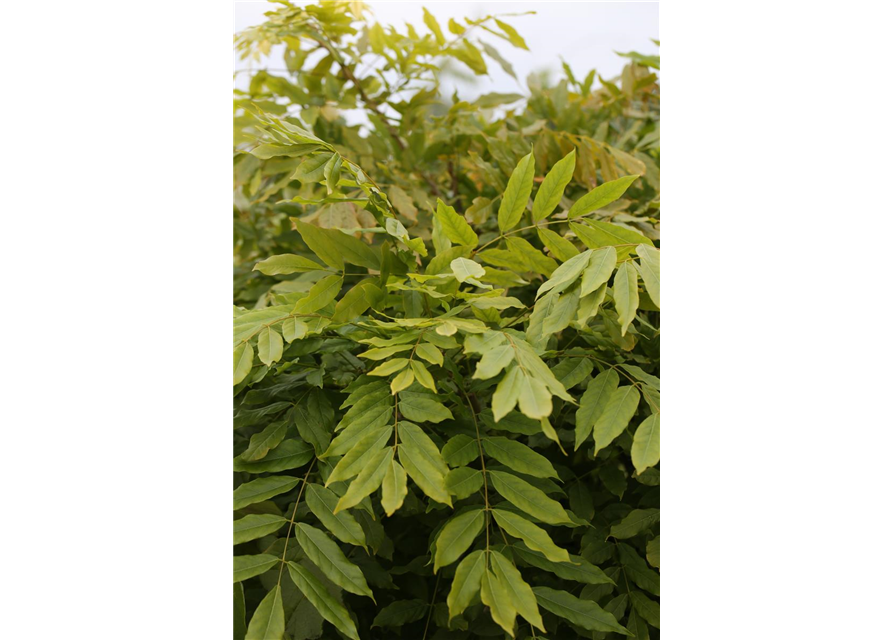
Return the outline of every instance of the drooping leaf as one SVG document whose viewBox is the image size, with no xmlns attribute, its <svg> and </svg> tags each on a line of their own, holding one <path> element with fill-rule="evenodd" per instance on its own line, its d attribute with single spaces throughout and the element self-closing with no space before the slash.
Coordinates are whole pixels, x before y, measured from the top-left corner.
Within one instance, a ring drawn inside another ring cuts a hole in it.
<svg viewBox="0 0 893 640">
<path fill-rule="evenodd" d="M 637 473 L 641 475 L 646 469 L 658 463 L 660 458 L 660 413 L 649 415 L 640 425 L 635 433 L 631 450 L 632 461 Z"/>
<path fill-rule="evenodd" d="M 548 459 L 534 451 L 520 442 L 499 436 L 492 436 L 483 439 L 483 446 L 486 453 L 496 460 L 518 472 L 541 478 L 551 477 L 558 478 L 558 474 Z"/>
<path fill-rule="evenodd" d="M 571 258 L 558 267 L 552 274 L 551 278 L 540 286 L 537 292 L 537 298 L 549 291 L 561 292 L 571 286 L 577 279 L 589 263 L 593 251 L 586 251 Z"/>
<path fill-rule="evenodd" d="M 436 384 L 433 377 L 424 364 L 418 360 L 412 360 L 410 364 L 415 380 L 424 387 L 436 393 L 437 391 Z"/>
<path fill-rule="evenodd" d="M 514 360 L 515 354 L 515 349 L 509 344 L 498 346 L 485 352 L 482 359 L 478 363 L 473 378 L 478 379 L 488 379 L 497 375 Z"/>
<path fill-rule="evenodd" d="M 324 270 L 326 267 L 307 258 L 292 254 L 281 254 L 272 256 L 255 264 L 254 270 L 270 276 L 277 275 L 283 275 L 306 272 L 316 270 Z"/>
<path fill-rule="evenodd" d="M 467 467 L 459 467 L 446 474 L 444 481 L 447 491 L 458 499 L 464 499 L 478 491 L 483 486 L 483 475 L 481 471 Z"/>
<path fill-rule="evenodd" d="M 415 375 L 413 368 L 407 368 L 397 374 L 391 382 L 391 393 L 396 395 L 405 389 L 411 387 L 413 382 L 415 382 Z"/>
<path fill-rule="evenodd" d="M 434 561 L 434 571 L 455 561 L 468 549 L 483 529 L 485 520 L 483 509 L 473 509 L 450 519 L 442 529 L 436 541 L 436 549 Z"/>
<path fill-rule="evenodd" d="M 570 557 L 567 551 L 557 546 L 543 529 L 520 516 L 512 512 L 497 508 L 492 511 L 493 516 L 499 526 L 508 534 L 523 541 L 532 550 L 541 552 L 547 558 L 555 562 L 570 562 Z"/>
<path fill-rule="evenodd" d="M 394 454 L 393 448 L 387 447 L 370 456 L 367 463 L 357 477 L 353 480 L 345 494 L 339 499 L 334 512 L 335 514 L 355 506 L 364 498 L 378 489 L 383 480 Z"/>
<path fill-rule="evenodd" d="M 453 417 L 451 412 L 443 403 L 438 401 L 436 396 L 426 392 L 406 391 L 400 393 L 399 411 L 407 418 L 415 422 L 427 422 L 438 423 Z"/>
<path fill-rule="evenodd" d="M 639 272 L 641 276 L 646 289 L 652 301 L 660 308 L 660 252 L 652 246 L 641 244 L 636 247 L 636 251 L 640 258 Z"/>
<path fill-rule="evenodd" d="M 360 640 L 356 627 L 346 608 L 331 596 L 326 589 L 323 583 L 304 567 L 294 562 L 289 562 L 287 566 L 290 577 L 297 587 L 325 620 L 331 623 L 341 632 L 353 640 Z"/>
<path fill-rule="evenodd" d="M 315 564 L 330 580 L 347 591 L 359 595 L 364 595 L 374 599 L 363 574 L 360 569 L 349 561 L 337 544 L 330 539 L 324 532 L 305 523 L 297 523 L 294 530 L 296 539 L 309 560 Z"/>
<path fill-rule="evenodd" d="M 359 283 L 352 288 L 337 302 L 332 318 L 332 323 L 342 323 L 347 322 L 359 316 L 373 305 L 374 301 L 382 296 L 382 292 L 373 284 L 367 281 Z"/>
<path fill-rule="evenodd" d="M 403 467 L 399 463 L 392 459 L 382 484 L 382 507 L 388 516 L 390 516 L 401 507 L 407 494 L 407 488 L 406 473 Z"/>
<path fill-rule="evenodd" d="M 544 522 L 552 524 L 562 524 L 571 522 L 561 504 L 547 496 L 544 492 L 525 481 L 508 473 L 497 471 L 489 471 L 488 476 L 491 480 L 496 491 L 514 505 L 523 511 Z"/>
<path fill-rule="evenodd" d="M 276 556 L 268 554 L 259 554 L 257 555 L 250 555 L 236 556 L 233 558 L 234 572 L 234 582 L 240 582 L 264 573 L 276 565 L 280 562 L 280 558 Z"/>
<path fill-rule="evenodd" d="M 254 350 L 248 342 L 243 342 L 234 349 L 233 356 L 233 385 L 236 385 L 243 381 L 251 370 L 254 356 Z"/>
<path fill-rule="evenodd" d="M 444 446 L 441 452 L 443 458 L 450 466 L 455 467 L 466 465 L 478 457 L 479 451 L 477 441 L 469 436 L 464 434 L 459 434 L 451 438 Z"/>
<path fill-rule="evenodd" d="M 576 161 L 575 150 L 572 151 L 555 164 L 547 174 L 537 192 L 532 210 L 534 222 L 546 219 L 554 210 L 560 201 L 565 188 L 573 176 Z"/>
<path fill-rule="evenodd" d="M 426 495 L 439 502 L 450 505 L 452 501 L 445 487 L 444 478 L 449 470 L 437 447 L 420 427 L 410 422 L 401 421 L 398 425 L 398 432 L 400 444 L 398 450 L 400 461 L 407 473 Z"/>
<path fill-rule="evenodd" d="M 573 243 L 550 229 L 541 228 L 537 230 L 538 236 L 545 246 L 557 260 L 564 262 L 579 254 L 579 252 Z"/>
<path fill-rule="evenodd" d="M 337 538 L 343 542 L 357 546 L 366 547 L 365 535 L 361 526 L 350 512 L 346 511 L 334 512 L 339 498 L 334 492 L 318 484 L 310 483 L 306 487 L 305 500 L 310 510 L 319 520 L 321 524 Z"/>
<path fill-rule="evenodd" d="M 250 462 L 260 460 L 272 449 L 276 448 L 283 440 L 287 432 L 288 422 L 284 420 L 271 423 L 260 432 L 251 437 L 248 448 L 241 455 L 242 459 Z"/>
<path fill-rule="evenodd" d="M 597 418 L 593 428 L 593 434 L 596 444 L 595 453 L 606 447 L 626 428 L 635 412 L 641 396 L 635 386 L 629 385 L 614 389 L 609 397 L 604 409 Z"/>
<path fill-rule="evenodd" d="M 552 573 L 563 579 L 589 584 L 614 584 L 613 580 L 609 577 L 598 567 L 579 556 L 569 555 L 569 561 L 560 562 L 551 560 L 540 551 L 527 548 L 514 544 L 513 550 L 519 558 L 534 566 Z"/>
<path fill-rule="evenodd" d="M 270 476 L 251 481 L 241 485 L 233 492 L 234 510 L 241 509 L 249 505 L 268 499 L 292 489 L 300 482 L 300 478 L 281 476 Z"/>
<path fill-rule="evenodd" d="M 649 598 L 641 592 L 633 589 L 630 593 L 630 597 L 632 605 L 636 611 L 647 623 L 656 628 L 660 629 L 660 605 Z"/>
<path fill-rule="evenodd" d="M 637 271 L 631 262 L 624 262 L 618 269 L 614 281 L 614 297 L 621 328 L 621 336 L 625 334 L 636 313 L 639 304 L 638 283 Z"/>
<path fill-rule="evenodd" d="M 323 278 L 313 285 L 306 297 L 299 300 L 295 306 L 294 313 L 303 314 L 311 314 L 318 311 L 332 302 L 336 298 L 342 287 L 343 281 L 342 276 L 331 275 Z"/>
<path fill-rule="evenodd" d="M 435 212 L 435 216 L 440 223 L 443 232 L 449 240 L 458 245 L 471 246 L 477 246 L 478 242 L 478 237 L 466 220 L 456 212 L 454 208 L 445 204 L 438 198 Z"/>
<path fill-rule="evenodd" d="M 250 622 L 244 640 L 281 640 L 285 632 L 285 617 L 282 599 L 281 587 L 277 584 L 264 598 L 258 606 Z"/>
<path fill-rule="evenodd" d="M 639 176 L 633 175 L 606 182 L 593 189 L 574 203 L 568 213 L 568 218 L 571 219 L 585 215 L 601 208 L 613 202 L 621 197 L 629 187 Z"/>
<path fill-rule="evenodd" d="M 507 587 L 498 576 L 488 569 L 483 572 L 481 584 L 481 601 L 490 608 L 490 613 L 494 621 L 507 632 L 510 636 L 514 637 L 514 623 L 517 612 L 513 603 L 512 598 Z"/>
<path fill-rule="evenodd" d="M 336 229 L 324 229 L 301 221 L 296 218 L 290 218 L 305 242 L 315 254 L 327 264 L 339 270 L 343 270 L 344 262 L 376 270 L 380 268 L 381 264 L 379 255 L 367 244 L 361 240 L 348 235 Z"/>
<path fill-rule="evenodd" d="M 302 439 L 311 444 L 318 455 L 324 452 L 330 445 L 334 419 L 334 411 L 324 392 L 317 389 L 311 389 L 307 394 L 295 407 L 293 416 L 296 427 Z"/>
<path fill-rule="evenodd" d="M 281 528 L 287 521 L 285 518 L 274 514 L 250 514 L 238 520 L 234 521 L 234 530 L 233 532 L 234 544 L 239 544 L 253 540 L 275 532 Z"/>
<path fill-rule="evenodd" d="M 592 631 L 613 632 L 628 636 L 632 635 L 628 630 L 617 622 L 616 618 L 592 601 L 580 599 L 567 592 L 545 587 L 534 587 L 533 590 L 539 603 L 542 607 L 580 627 Z"/>
<path fill-rule="evenodd" d="M 379 429 L 369 430 L 367 434 L 361 438 L 357 442 L 338 462 L 326 480 L 326 486 L 355 477 L 362 471 L 368 461 L 368 456 L 384 448 L 392 439 L 393 428 L 390 424 Z"/>
<path fill-rule="evenodd" d="M 423 600 L 417 599 L 411 600 L 400 600 L 392 603 L 381 609 L 375 617 L 372 623 L 371 627 L 399 627 L 423 619 L 428 612 L 429 608 L 428 603 Z"/>
<path fill-rule="evenodd" d="M 259 473 L 274 473 L 301 467 L 313 458 L 314 451 L 311 445 L 303 441 L 295 439 L 286 439 L 281 444 L 271 451 L 263 458 L 255 462 L 248 462 L 239 457 L 234 460 L 233 470 L 238 472 Z"/>
<path fill-rule="evenodd" d="M 475 595 L 479 593 L 483 574 L 486 569 L 487 563 L 485 551 L 477 550 L 467 555 L 457 566 L 450 591 L 447 597 L 450 618 L 460 615 L 470 604 Z"/>
<path fill-rule="evenodd" d="M 589 436 L 596 421 L 603 412 L 612 394 L 619 384 L 619 374 L 612 368 L 601 373 L 590 381 L 580 401 L 580 405 L 576 413 L 575 432 L 575 445 L 573 449 L 577 450 Z"/>
<path fill-rule="evenodd" d="M 495 551 L 490 554 L 491 569 L 500 583 L 505 586 L 510 598 L 512 605 L 517 612 L 532 625 L 545 632 L 542 619 L 538 609 L 536 598 L 529 584 L 524 581 L 520 571 L 501 553 Z"/>
<path fill-rule="evenodd" d="M 610 534 L 613 538 L 623 539 L 630 538 L 637 535 L 650 528 L 660 520 L 660 509 L 636 509 L 632 511 L 619 522 L 611 527 Z"/>
<path fill-rule="evenodd" d="M 581 287 L 581 296 L 585 296 L 596 290 L 608 281 L 616 265 L 617 253 L 613 246 L 609 246 L 592 251 L 589 262 L 582 274 Z"/>
<path fill-rule="evenodd" d="M 498 212 L 498 226 L 500 231 L 504 232 L 513 228 L 518 224 L 527 205 L 532 190 L 535 165 L 532 152 L 522 158 L 515 168 L 510 178 L 502 198 Z"/>
<path fill-rule="evenodd" d="M 619 553 L 619 558 L 625 574 L 629 579 L 642 589 L 658 596 L 660 595 L 660 579 L 659 574 L 650 568 L 645 561 L 639 555 L 634 548 L 624 543 L 617 543 L 617 549 Z"/>
</svg>

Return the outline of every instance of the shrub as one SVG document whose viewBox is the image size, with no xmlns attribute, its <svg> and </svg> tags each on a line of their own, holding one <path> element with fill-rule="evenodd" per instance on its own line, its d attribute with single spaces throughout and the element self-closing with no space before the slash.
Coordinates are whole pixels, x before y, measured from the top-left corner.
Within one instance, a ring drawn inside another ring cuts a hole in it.
<svg viewBox="0 0 893 640">
<path fill-rule="evenodd" d="M 634 54 L 617 81 L 571 74 L 550 87 L 542 77 L 528 79 L 531 97 L 488 93 L 471 102 L 440 95 L 439 80 L 458 64 L 481 76 L 494 63 L 513 74 L 493 42 L 527 48 L 516 28 L 494 16 L 443 28 L 425 11 L 426 33 L 376 24 L 359 3 L 327 3 L 300 8 L 285 3 L 262 25 L 239 34 L 237 50 L 256 59 L 282 45 L 287 72 L 255 71 L 235 99 L 234 210 L 235 271 L 234 346 L 234 580 L 235 638 L 303 638 L 646 637 L 659 625 L 659 94 L 656 57 Z"/>
</svg>

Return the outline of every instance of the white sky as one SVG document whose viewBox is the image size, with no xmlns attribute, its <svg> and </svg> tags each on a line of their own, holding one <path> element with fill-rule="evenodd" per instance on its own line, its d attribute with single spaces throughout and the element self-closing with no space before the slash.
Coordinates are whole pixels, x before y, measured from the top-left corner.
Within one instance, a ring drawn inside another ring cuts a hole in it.
<svg viewBox="0 0 893 640">
<path fill-rule="evenodd" d="M 536 11 L 536 15 L 515 16 L 506 20 L 525 38 L 530 51 L 524 51 L 493 37 L 486 37 L 513 66 L 521 86 L 487 57 L 489 77 L 478 76 L 474 85 L 460 83 L 462 97 L 472 98 L 479 94 L 492 92 L 529 94 L 525 80 L 530 72 L 550 69 L 554 78 L 560 74 L 562 56 L 580 81 L 593 68 L 606 79 L 619 74 L 627 59 L 617 56 L 614 52 L 637 51 L 644 54 L 658 53 L 658 48 L 650 39 L 659 39 L 657 2 L 402 2 L 368 1 L 378 22 L 400 26 L 405 22 L 413 24 L 420 33 L 428 32 L 422 20 L 422 6 L 426 7 L 437 19 L 446 34 L 450 17 L 463 24 L 463 17 L 474 18 L 492 14 Z M 280 6 L 266 2 L 234 0 L 234 24 L 235 32 L 263 22 L 265 12 Z M 273 59 L 262 66 L 282 67 L 281 61 Z M 235 61 L 235 69 L 248 67 L 248 62 Z"/>
</svg>

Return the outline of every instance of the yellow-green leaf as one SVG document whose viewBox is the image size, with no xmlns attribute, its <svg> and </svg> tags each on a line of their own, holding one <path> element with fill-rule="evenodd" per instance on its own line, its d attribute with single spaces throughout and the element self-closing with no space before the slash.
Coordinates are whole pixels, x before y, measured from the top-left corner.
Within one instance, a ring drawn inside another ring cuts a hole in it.
<svg viewBox="0 0 893 640">
<path fill-rule="evenodd" d="M 483 448 L 488 455 L 503 464 L 520 473 L 543 478 L 551 477 L 558 478 L 558 474 L 548 459 L 532 450 L 523 443 L 500 436 L 491 436 L 483 439 Z"/>
<path fill-rule="evenodd" d="M 641 474 L 648 468 L 658 463 L 660 458 L 660 414 L 652 414 L 641 423 L 635 433 L 631 450 L 632 461 L 637 473 Z"/>
<path fill-rule="evenodd" d="M 620 324 L 621 335 L 625 335 L 628 328 L 635 316 L 639 303 L 637 271 L 630 261 L 622 263 L 618 269 L 614 279 L 613 294 Z"/>
<path fill-rule="evenodd" d="M 391 381 L 390 385 L 391 393 L 396 394 L 412 385 L 415 380 L 415 376 L 413 368 L 405 368 Z M 411 364 L 416 364 L 413 360 Z"/>
<path fill-rule="evenodd" d="M 498 525 L 508 534 L 523 541 L 529 548 L 540 552 L 548 559 L 555 562 L 571 562 L 568 552 L 555 544 L 545 530 L 522 517 L 514 513 L 500 509 L 495 509 L 491 512 Z"/>
<path fill-rule="evenodd" d="M 274 566 L 280 561 L 280 557 L 269 554 L 258 554 L 254 555 L 236 556 L 233 558 L 234 582 L 240 582 L 261 574 L 266 572 Z"/>
<path fill-rule="evenodd" d="M 534 201 L 532 213 L 534 222 L 547 218 L 554 210 L 560 201 L 565 188 L 572 178 L 575 167 L 575 148 L 568 154 L 553 166 L 544 179 L 538 190 Z"/>
<path fill-rule="evenodd" d="M 479 263 L 460 257 L 451 261 L 450 266 L 454 275 L 459 282 L 463 283 L 472 278 L 477 279 L 485 276 L 485 270 Z"/>
<path fill-rule="evenodd" d="M 273 514 L 250 514 L 238 520 L 234 521 L 234 545 L 239 544 L 253 540 L 275 532 L 279 529 L 288 521 L 281 516 Z"/>
<path fill-rule="evenodd" d="M 456 212 L 454 208 L 444 203 L 438 198 L 435 212 L 435 216 L 440 223 L 444 235 L 452 242 L 458 245 L 477 246 L 478 242 L 478 237 L 466 220 Z"/>
<path fill-rule="evenodd" d="M 382 484 L 382 497 L 381 504 L 387 515 L 390 516 L 402 505 L 407 494 L 407 487 L 406 472 L 400 464 L 392 459 Z"/>
<path fill-rule="evenodd" d="M 514 623 L 517 612 L 513 603 L 507 587 L 493 572 L 488 569 L 482 574 L 481 591 L 481 599 L 484 605 L 489 606 L 492 619 L 510 635 L 514 638 Z"/>
<path fill-rule="evenodd" d="M 607 246 L 591 252 L 591 254 L 588 264 L 582 273 L 581 286 L 581 296 L 584 296 L 596 290 L 602 285 L 608 281 L 616 265 L 617 257 L 616 249 L 612 246 Z"/>
<path fill-rule="evenodd" d="M 595 188 L 577 200 L 568 212 L 569 219 L 585 215 L 601 208 L 620 198 L 634 181 L 640 176 L 633 175 L 624 177 L 604 183 Z"/>
<path fill-rule="evenodd" d="M 272 256 L 255 264 L 253 271 L 259 271 L 266 275 L 281 275 L 325 269 L 325 267 L 307 258 L 292 254 L 282 254 Z"/>
<path fill-rule="evenodd" d="M 465 557 L 457 566 L 450 591 L 447 597 L 447 602 L 450 618 L 460 615 L 470 604 L 474 597 L 480 590 L 481 580 L 487 564 L 485 551 L 477 550 Z"/>
<path fill-rule="evenodd" d="M 298 588 L 324 619 L 331 623 L 340 631 L 353 640 L 360 640 L 356 627 L 346 608 L 331 596 L 323 583 L 304 567 L 294 562 L 288 562 L 288 568 L 289 574 L 295 584 Z"/>
<path fill-rule="evenodd" d="M 335 514 L 334 512 L 339 498 L 334 492 L 320 485 L 311 483 L 306 488 L 305 500 L 310 510 L 317 518 L 321 524 L 337 538 L 343 542 L 357 546 L 365 547 L 365 534 L 361 526 L 350 512 L 344 511 Z"/>
<path fill-rule="evenodd" d="M 636 247 L 636 251 L 640 258 L 640 265 L 638 269 L 651 300 L 660 308 L 660 254 L 659 250 L 651 246 L 642 244 Z"/>
<path fill-rule="evenodd" d="M 355 506 L 366 497 L 378 489 L 384 478 L 391 460 L 393 459 L 394 451 L 392 447 L 387 447 L 370 456 L 366 465 L 357 477 L 350 485 L 344 495 L 339 499 L 334 512 L 336 514 L 343 510 L 351 508 Z"/>
<path fill-rule="evenodd" d="M 279 333 L 274 329 L 270 327 L 265 327 L 260 333 L 258 337 L 258 356 L 261 361 L 268 366 L 282 358 L 283 350 L 283 340 Z"/>
<path fill-rule="evenodd" d="M 281 640 L 285 632 L 285 619 L 280 585 L 277 584 L 264 598 L 257 607 L 246 632 L 245 640 Z"/>
<path fill-rule="evenodd" d="M 468 549 L 483 529 L 485 519 L 483 509 L 473 509 L 452 518 L 442 529 L 435 543 L 434 571 L 455 561 Z"/>
<path fill-rule="evenodd" d="M 363 574 L 359 568 L 348 560 L 337 544 L 333 541 L 322 531 L 305 523 L 298 523 L 295 527 L 295 537 L 309 560 L 315 564 L 330 580 L 347 591 L 359 595 L 364 595 L 374 599 Z"/>
<path fill-rule="evenodd" d="M 592 432 L 594 424 L 605 408 L 611 395 L 619 384 L 619 376 L 615 369 L 611 368 L 599 374 L 589 382 L 586 390 L 580 400 L 580 404 L 575 416 L 575 452 L 583 444 Z"/>
<path fill-rule="evenodd" d="M 418 360 L 412 360 L 410 364 L 416 380 L 424 387 L 425 387 L 436 393 L 437 390 L 434 379 L 423 363 Z"/>
<path fill-rule="evenodd" d="M 571 522 L 560 503 L 548 497 L 544 492 L 525 481 L 509 473 L 498 471 L 489 471 L 488 476 L 497 492 L 514 505 L 523 511 L 544 522 L 551 524 L 563 524 Z"/>
<path fill-rule="evenodd" d="M 399 446 L 399 459 L 408 474 L 427 496 L 444 504 L 451 505 L 452 501 L 445 487 L 444 479 L 449 470 L 434 442 L 416 425 L 409 422 L 402 421 L 398 424 Z"/>
<path fill-rule="evenodd" d="M 252 346 L 247 342 L 243 342 L 234 349 L 233 356 L 233 385 L 239 384 L 250 372 L 253 364 L 254 352 Z"/>
<path fill-rule="evenodd" d="M 596 420 L 593 429 L 593 435 L 596 443 L 595 453 L 606 447 L 624 431 L 635 412 L 641 396 L 635 386 L 630 385 L 617 388 L 611 394 L 604 409 Z"/>
<path fill-rule="evenodd" d="M 499 207 L 497 220 L 499 229 L 502 233 L 509 230 L 518 224 L 527 205 L 532 190 L 535 167 L 532 151 L 519 161 L 510 178 Z"/>
<path fill-rule="evenodd" d="M 238 510 L 255 503 L 263 501 L 290 490 L 296 486 L 302 479 L 285 476 L 269 476 L 242 484 L 233 492 L 234 510 Z"/>
<path fill-rule="evenodd" d="M 525 582 L 519 570 L 501 553 L 495 551 L 490 554 L 490 565 L 494 574 L 505 587 L 509 594 L 512 603 L 517 612 L 532 625 L 545 632 L 542 619 L 538 608 L 536 598 L 529 584 Z"/>
<path fill-rule="evenodd" d="M 343 281 L 342 277 L 337 275 L 330 275 L 323 278 L 313 285 L 307 296 L 301 299 L 296 303 L 293 313 L 300 314 L 311 314 L 316 312 L 335 300 L 342 287 Z"/>
<path fill-rule="evenodd" d="M 544 228 L 536 230 L 539 238 L 557 260 L 564 262 L 579 254 L 578 250 L 573 243 L 552 230 Z"/>
</svg>

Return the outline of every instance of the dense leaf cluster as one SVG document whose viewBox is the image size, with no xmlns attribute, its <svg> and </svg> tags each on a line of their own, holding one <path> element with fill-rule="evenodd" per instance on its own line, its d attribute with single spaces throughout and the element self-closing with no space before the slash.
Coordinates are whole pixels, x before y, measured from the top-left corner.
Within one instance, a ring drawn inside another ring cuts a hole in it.
<svg viewBox="0 0 893 640">
<path fill-rule="evenodd" d="M 489 60 L 514 75 L 495 45 L 527 46 L 513 26 L 494 16 L 442 26 L 425 10 L 426 34 L 377 24 L 360 2 L 297 6 L 284 2 L 262 25 L 240 34 L 236 50 L 258 60 L 280 46 L 287 70 L 256 70 L 235 102 L 234 510 L 234 626 L 237 639 L 378 638 L 646 638 L 659 636 L 659 95 L 656 57 L 634 54 L 618 80 L 568 75 L 554 86 L 529 78 L 530 97 L 489 93 L 471 102 L 441 96 L 439 80 L 460 67 L 485 76 Z"/>
</svg>

